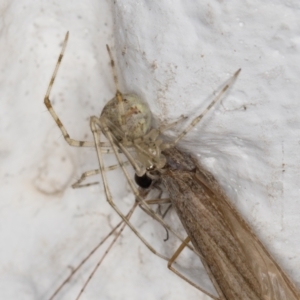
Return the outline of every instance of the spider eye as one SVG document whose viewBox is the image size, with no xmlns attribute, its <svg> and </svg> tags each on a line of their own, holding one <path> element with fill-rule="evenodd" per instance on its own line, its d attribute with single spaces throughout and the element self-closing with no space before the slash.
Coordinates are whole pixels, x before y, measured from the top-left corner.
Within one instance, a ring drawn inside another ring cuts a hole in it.
<svg viewBox="0 0 300 300">
<path fill-rule="evenodd" d="M 148 168 L 147 166 L 147 171 L 152 171 L 156 169 L 154 168 L 156 168 L 154 164 L 150 165 Z"/>
<path fill-rule="evenodd" d="M 145 189 L 149 188 L 151 186 L 152 180 L 149 176 L 146 175 L 148 174 L 144 174 L 144 175 L 140 177 L 136 173 L 134 178 L 137 185 L 142 188 Z"/>
</svg>

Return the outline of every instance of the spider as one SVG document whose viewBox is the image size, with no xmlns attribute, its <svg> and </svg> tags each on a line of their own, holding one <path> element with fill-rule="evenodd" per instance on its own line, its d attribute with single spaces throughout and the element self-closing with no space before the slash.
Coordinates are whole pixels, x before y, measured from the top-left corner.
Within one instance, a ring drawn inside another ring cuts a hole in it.
<svg viewBox="0 0 300 300">
<path fill-rule="evenodd" d="M 50 99 L 50 94 L 57 75 L 58 70 L 62 61 L 69 37 L 69 33 L 67 31 L 61 51 L 43 101 L 63 135 L 64 138 L 69 145 L 75 147 L 95 147 L 97 154 L 100 168 L 83 173 L 78 181 L 71 186 L 77 188 L 88 186 L 99 182 L 81 184 L 86 178 L 100 173 L 102 178 L 107 201 L 119 215 L 122 219 L 124 223 L 119 232 L 119 235 L 127 224 L 132 230 L 153 253 L 166 260 L 170 261 L 170 258 L 156 251 L 144 238 L 129 220 L 135 208 L 139 206 L 148 214 L 155 219 L 176 236 L 185 244 L 184 238 L 178 235 L 169 225 L 165 223 L 161 216 L 151 209 L 150 204 L 157 204 L 164 203 L 164 199 L 150 200 L 146 200 L 139 189 L 136 184 L 145 189 L 149 188 L 160 172 L 164 172 L 164 168 L 166 164 L 166 158 L 164 151 L 174 148 L 177 143 L 196 125 L 224 94 L 233 83 L 240 72 L 240 69 L 236 71 L 227 83 L 200 115 L 193 119 L 191 123 L 171 142 L 166 142 L 163 138 L 162 133 L 174 127 L 187 118 L 183 116 L 174 122 L 162 125 L 157 128 L 152 128 L 152 114 L 147 104 L 138 96 L 134 94 L 123 94 L 119 88 L 118 79 L 115 64 L 109 46 L 106 45 L 110 60 L 116 91 L 115 95 L 104 107 L 99 117 L 95 116 L 90 116 L 90 127 L 95 141 L 82 141 L 71 138 L 63 124 L 59 118 L 52 105 Z M 115 204 L 112 197 L 106 176 L 106 171 L 115 169 L 120 166 L 136 198 L 136 202 L 127 215 L 125 216 Z M 104 167 L 103 153 L 114 153 L 118 161 L 118 165 L 108 167 Z M 126 168 L 129 163 L 134 168 L 136 185 L 130 177 Z M 101 134 L 105 136 L 108 142 L 101 142 L 100 138 Z M 122 152 L 128 161 L 123 161 L 121 157 Z"/>
</svg>

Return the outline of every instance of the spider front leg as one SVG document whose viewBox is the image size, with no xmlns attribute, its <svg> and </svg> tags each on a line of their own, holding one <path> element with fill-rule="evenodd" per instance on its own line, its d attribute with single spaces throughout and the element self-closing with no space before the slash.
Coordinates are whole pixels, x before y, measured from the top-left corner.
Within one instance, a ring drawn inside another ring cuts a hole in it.
<svg viewBox="0 0 300 300">
<path fill-rule="evenodd" d="M 93 141 L 82 141 L 71 138 L 63 124 L 59 118 L 52 105 L 50 99 L 50 94 L 58 72 L 58 70 L 62 61 L 67 44 L 69 36 L 69 32 L 67 32 L 63 43 L 62 49 L 59 56 L 53 73 L 44 98 L 44 103 L 54 120 L 57 125 L 61 131 L 64 138 L 69 145 L 75 147 L 95 147 L 95 145 Z M 101 143 L 101 149 L 102 153 L 108 153 L 106 154 L 112 153 L 111 147 L 106 143 Z"/>
<path fill-rule="evenodd" d="M 95 147 L 94 142 L 83 141 L 79 141 L 71 138 L 70 137 L 66 129 L 56 113 L 50 101 L 49 97 L 54 83 L 56 78 L 57 73 L 61 63 L 67 45 L 69 34 L 69 32 L 67 32 L 63 43 L 62 49 L 59 56 L 53 73 L 48 86 L 46 94 L 44 98 L 44 103 L 57 125 L 60 129 L 62 133 L 64 138 L 67 142 L 70 145 L 76 147 Z"/>
<path fill-rule="evenodd" d="M 232 85 L 235 81 L 241 71 L 239 68 L 227 82 L 226 84 L 221 90 L 214 98 L 211 102 L 201 114 L 193 119 L 191 123 L 182 131 L 172 143 L 166 144 L 165 144 L 164 148 L 169 148 L 174 146 L 194 127 L 199 123 L 206 114 L 222 97 L 225 93 Z"/>
</svg>

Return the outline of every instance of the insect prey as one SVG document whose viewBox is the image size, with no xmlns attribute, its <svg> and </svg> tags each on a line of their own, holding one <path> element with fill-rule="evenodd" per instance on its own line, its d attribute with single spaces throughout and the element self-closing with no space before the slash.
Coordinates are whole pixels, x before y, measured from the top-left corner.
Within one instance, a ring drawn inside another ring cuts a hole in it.
<svg viewBox="0 0 300 300">
<path fill-rule="evenodd" d="M 55 112 L 50 102 L 49 96 L 53 84 L 67 44 L 68 37 L 67 33 L 60 55 L 44 99 L 45 104 L 61 131 L 66 141 L 72 146 L 80 147 L 84 146 L 96 148 L 99 165 L 99 169 L 84 173 L 74 187 L 86 186 L 91 184 L 82 184 L 83 180 L 88 177 L 100 173 L 104 187 L 107 200 L 122 219 L 123 226 L 127 225 L 153 253 L 168 261 L 168 267 L 179 276 L 215 300 L 295 300 L 300 299 L 300 294 L 294 285 L 268 252 L 242 217 L 233 206 L 212 174 L 208 171 L 190 154 L 177 147 L 178 142 L 193 128 L 220 99 L 235 81 L 241 70 L 237 70 L 203 112 L 195 118 L 191 122 L 172 142 L 167 141 L 161 133 L 173 128 L 187 118 L 182 117 L 174 123 L 153 128 L 151 124 L 152 115 L 146 103 L 134 94 L 124 94 L 120 92 L 115 64 L 109 46 L 107 48 L 110 59 L 116 90 L 115 97 L 106 104 L 102 111 L 100 117 L 93 116 L 89 119 L 94 142 L 78 141 L 71 139 L 65 128 Z M 151 245 L 133 225 L 129 219 L 136 206 L 141 207 L 144 211 L 176 236 L 182 243 L 172 256 L 168 257 L 154 249 Z M 137 200 L 129 214 L 123 214 L 114 201 L 109 188 L 103 156 L 106 152 L 113 152 Z M 185 247 L 188 247 L 198 255 L 216 291 L 216 295 L 200 287 L 196 279 L 190 279 L 173 267 L 175 261 Z M 170 227 L 159 214 L 151 208 L 152 204 L 170 203 L 177 213 L 181 222 L 187 233 L 187 237 L 183 237 Z M 168 199 L 147 199 L 148 192 L 157 186 L 161 186 L 168 191 Z M 135 183 L 131 178 L 126 167 L 129 163 L 135 171 Z M 103 135 L 107 138 L 108 143 L 100 142 Z M 124 155 L 127 161 L 123 160 Z"/>
</svg>

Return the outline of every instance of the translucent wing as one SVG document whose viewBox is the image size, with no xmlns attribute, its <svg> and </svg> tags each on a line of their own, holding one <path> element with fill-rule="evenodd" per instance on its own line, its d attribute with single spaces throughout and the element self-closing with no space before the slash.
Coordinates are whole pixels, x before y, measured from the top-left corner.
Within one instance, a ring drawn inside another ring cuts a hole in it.
<svg viewBox="0 0 300 300">
<path fill-rule="evenodd" d="M 171 149 L 166 152 L 168 164 L 167 170 L 162 175 L 162 180 L 169 192 L 171 200 L 194 246 L 204 259 L 210 271 L 210 276 L 219 295 L 220 299 L 234 299 L 295 300 L 300 299 L 300 294 L 286 275 L 277 264 L 240 215 L 230 203 L 216 180 L 211 173 L 205 170 L 193 159 L 185 153 L 180 152 L 176 149 Z"/>
</svg>

